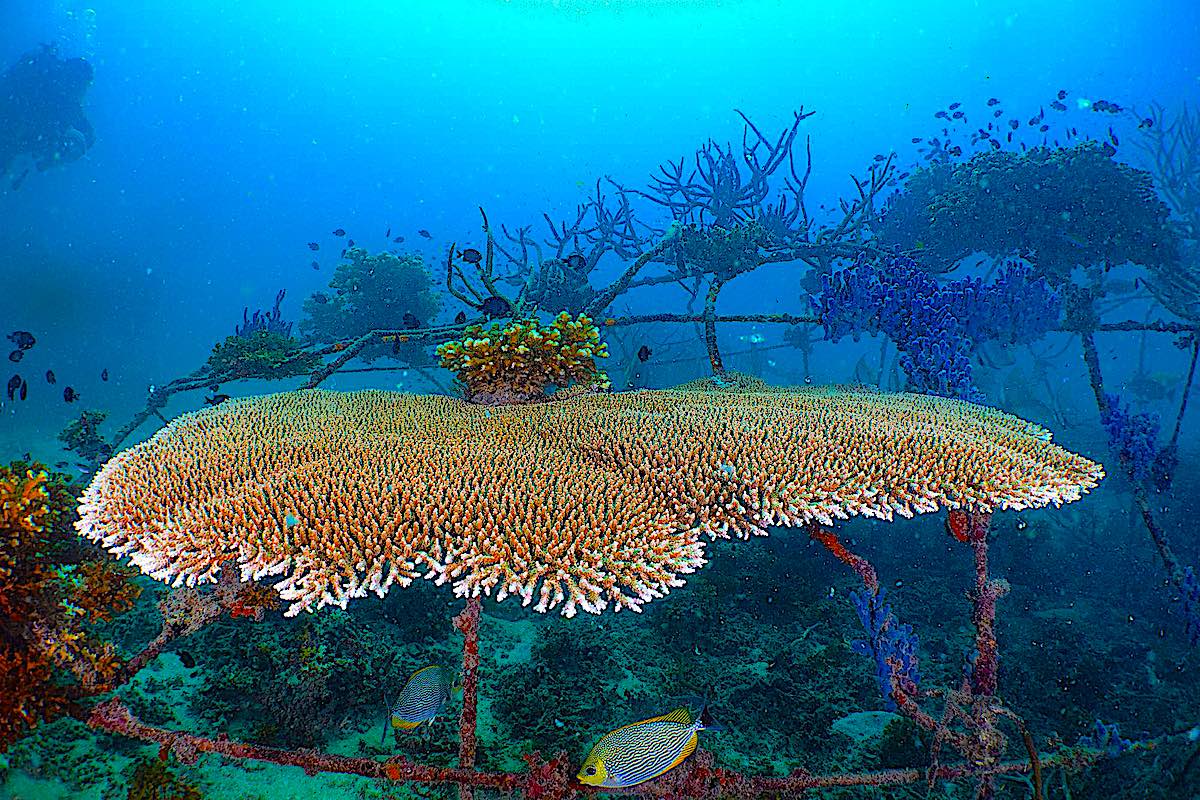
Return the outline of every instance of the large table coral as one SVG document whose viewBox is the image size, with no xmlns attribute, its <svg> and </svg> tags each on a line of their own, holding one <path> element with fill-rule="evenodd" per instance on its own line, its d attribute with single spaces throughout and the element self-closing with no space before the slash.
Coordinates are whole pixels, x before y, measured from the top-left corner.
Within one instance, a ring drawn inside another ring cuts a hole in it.
<svg viewBox="0 0 1200 800">
<path fill-rule="evenodd" d="M 98 473 L 81 500 L 79 530 L 159 580 L 213 581 L 224 562 L 236 561 L 244 579 L 272 576 L 292 615 L 424 578 L 452 583 L 459 594 L 517 595 L 540 611 L 561 606 L 563 613 L 638 606 L 668 591 L 705 561 L 704 536 L 760 534 L 770 525 L 795 525 L 860 515 L 886 518 L 944 508 L 1031 508 L 1076 500 L 1103 476 L 1100 465 L 1053 444 L 1045 429 L 993 409 L 925 395 L 892 395 L 847 388 L 782 389 L 704 382 L 670 390 L 588 395 L 532 405 L 486 408 L 445 397 L 379 392 L 302 391 L 235 400 L 178 418 L 149 440 L 116 456 Z"/>
</svg>

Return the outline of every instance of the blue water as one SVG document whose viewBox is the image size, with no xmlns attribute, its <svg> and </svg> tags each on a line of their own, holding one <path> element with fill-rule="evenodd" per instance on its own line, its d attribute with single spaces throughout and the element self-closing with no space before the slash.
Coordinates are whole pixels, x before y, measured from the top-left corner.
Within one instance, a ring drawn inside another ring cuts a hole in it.
<svg viewBox="0 0 1200 800">
<path fill-rule="evenodd" d="M 740 148 L 743 111 L 771 138 L 791 123 L 793 111 L 816 111 L 798 129 L 813 151 L 807 206 L 817 225 L 830 223 L 876 154 L 892 154 L 905 171 L 921 158 L 911 138 L 939 135 L 934 112 L 959 101 L 982 121 L 991 96 L 1024 118 L 1068 89 L 1065 125 L 1102 140 L 1113 123 L 1125 140 L 1117 160 L 1148 166 L 1135 147 L 1136 120 L 1091 113 L 1077 102 L 1107 99 L 1138 108 L 1198 106 L 1200 90 L 1200 6 L 1191 2 L 836 2 L 439 0 L 435 2 L 87 2 L 11 0 L 0 7 L 0 69 L 45 43 L 92 63 L 96 76 L 83 104 L 97 141 L 81 160 L 0 185 L 0 331 L 30 330 L 38 344 L 0 378 L 19 371 L 29 383 L 27 400 L 0 398 L 0 463 L 28 454 L 43 462 L 76 461 L 55 437 L 83 408 L 106 410 L 109 436 L 144 406 L 149 391 L 197 368 L 242 319 L 243 308 L 268 308 L 278 289 L 285 289 L 284 318 L 299 321 L 303 298 L 326 288 L 337 262 L 337 227 L 370 251 L 391 248 L 384 231 L 406 237 L 401 250 L 422 254 L 439 284 L 447 245 L 482 247 L 479 206 L 497 227 L 528 225 L 544 237 L 543 214 L 570 219 L 601 177 L 640 188 L 664 161 L 688 158 L 709 138 Z M 1009 372 L 1008 356 L 978 367 L 986 400 L 1054 429 L 1064 444 L 1105 462 L 1116 476 L 1076 344 L 1062 337 L 1041 342 L 1055 368 L 1045 378 Z M 856 381 L 860 359 L 877 357 L 878 344 L 819 345 L 807 369 L 794 349 L 755 350 L 783 342 L 776 329 L 732 325 L 721 333 L 728 366 L 780 383 Z M 1102 361 L 1110 391 L 1122 391 L 1136 372 L 1158 375 L 1172 394 L 1142 403 L 1172 426 L 1190 353 L 1163 336 L 1101 339 Z M 733 282 L 721 297 L 721 313 L 810 312 L 795 265 L 767 267 Z M 675 353 L 674 361 L 637 373 L 637 386 L 665 386 L 708 374 L 707 357 L 692 325 L 638 329 L 646 344 Z M 1100 490 L 1105 514 L 1127 520 L 1125 541 L 1151 584 L 1164 579 L 1118 475 Z M 655 287 L 620 298 L 611 313 L 683 312 L 684 296 L 671 287 Z M 418 375 L 335 375 L 325 387 L 431 389 Z M 1195 528 L 1170 500 L 1156 500 L 1187 564 L 1200 556 Z M 1195 404 L 1184 420 L 1176 500 L 1195 488 Z M 1166 596 L 1148 602 L 1156 618 L 1139 634 L 1183 638 Z M 1106 319 L 1178 319 L 1143 297 L 1110 311 Z M 174 397 L 163 412 L 167 418 L 202 406 L 200 391 Z M 597 288 L 618 274 L 625 264 L 610 253 L 591 277 Z M 1175 673 L 1195 676 L 1195 648 L 1173 652 Z M 221 390 L 247 395 L 280 387 L 252 382 Z M 668 217 L 645 202 L 638 214 L 661 228 Z M 1119 562 L 1098 566 L 1095 581 L 1116 580 Z M 438 320 L 448 323 L 460 306 L 446 303 Z M 80 392 L 80 403 L 62 401 L 66 384 Z M 643 339 L 621 341 L 627 360 Z M 1121 265 L 1116 274 L 1132 281 L 1138 268 Z M 129 442 L 153 433 L 147 424 Z"/>
<path fill-rule="evenodd" d="M 0 249 L 5 269 L 0 314 L 8 327 L 35 331 L 45 344 L 37 363 L 69 375 L 85 399 L 125 410 L 140 405 L 147 388 L 203 358 L 213 340 L 231 331 L 244 305 L 266 305 L 280 286 L 290 289 L 285 311 L 296 317 L 301 296 L 322 287 L 328 272 L 312 272 L 304 243 L 339 225 L 375 247 L 389 225 L 429 257 L 440 256 L 442 243 L 477 235 L 476 205 L 508 224 L 540 224 L 542 211 L 566 217 L 597 177 L 607 175 L 632 184 L 706 140 L 736 141 L 741 133 L 736 107 L 773 132 L 801 106 L 818 112 L 803 127 L 813 137 L 814 169 L 809 195 L 832 206 L 875 152 L 911 153 L 910 137 L 932 131 L 932 112 L 950 103 L 998 96 L 1015 108 L 1035 108 L 1061 86 L 1080 94 L 1178 103 L 1196 94 L 1199 68 L 1194 47 L 1200 12 L 1186 2 L 1132 14 L 1125 3 L 925 4 L 918 13 L 885 4 L 755 3 L 502 3 L 355 3 L 342 12 L 323 4 L 5 3 L 0 55 L 7 64 L 40 42 L 61 42 L 63 55 L 85 55 L 97 71 L 86 105 L 99 139 L 83 162 L 29 179 L 20 191 L 0 194 Z M 31 430 L 50 440 L 70 414 L 55 398 L 40 397 L 21 406 L 6 405 L 0 452 L 19 455 Z M 93 364 L 119 362 L 109 385 L 101 386 Z M 429 243 L 412 235 L 423 227 L 438 237 Z"/>
</svg>

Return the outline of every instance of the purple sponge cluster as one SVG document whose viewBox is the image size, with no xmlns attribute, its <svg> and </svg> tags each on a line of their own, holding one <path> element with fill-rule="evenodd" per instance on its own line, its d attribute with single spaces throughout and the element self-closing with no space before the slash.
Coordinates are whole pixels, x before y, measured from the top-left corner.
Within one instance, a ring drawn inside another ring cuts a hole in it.
<svg viewBox="0 0 1200 800">
<path fill-rule="evenodd" d="M 1057 324 L 1063 306 L 1059 295 L 1029 269 L 1010 262 L 990 284 L 977 277 L 941 283 L 907 257 L 893 257 L 880 264 L 861 259 L 850 267 L 822 277 L 822 290 L 811 299 L 829 340 L 837 341 L 845 335 L 883 334 L 891 338 L 901 352 L 901 365 L 907 376 L 910 390 L 975 401 L 982 399 L 971 381 L 971 356 L 978 345 L 990 340 L 1011 344 L 1038 339 Z"/>
<path fill-rule="evenodd" d="M 851 592 L 851 598 L 868 638 L 854 641 L 850 644 L 854 652 L 873 657 L 877 682 L 884 698 L 886 711 L 894 711 L 896 706 L 892 696 L 892 684 L 893 668 L 889 661 L 893 661 L 899 665 L 895 673 L 906 691 L 914 692 L 919 682 L 919 663 L 917 653 L 919 639 L 910 625 L 900 623 L 885 600 L 885 590 L 881 589 L 876 593 L 866 591 L 862 593 Z"/>
<path fill-rule="evenodd" d="M 1159 415 L 1147 412 L 1134 412 L 1131 407 L 1123 403 L 1118 395 L 1106 394 L 1106 402 L 1101 421 L 1108 435 L 1110 447 L 1116 453 L 1134 481 L 1140 483 L 1150 475 L 1158 454 L 1157 441 L 1161 423 Z"/>
</svg>

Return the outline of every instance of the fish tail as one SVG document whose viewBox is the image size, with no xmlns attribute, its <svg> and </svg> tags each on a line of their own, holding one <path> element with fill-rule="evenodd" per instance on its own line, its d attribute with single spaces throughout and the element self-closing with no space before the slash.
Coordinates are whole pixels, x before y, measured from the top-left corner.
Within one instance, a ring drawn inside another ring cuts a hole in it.
<svg viewBox="0 0 1200 800">
<path fill-rule="evenodd" d="M 712 718 L 708 705 L 705 703 L 696 719 L 696 724 L 697 730 L 707 730 L 716 732 L 720 732 L 725 730 L 724 726 Z"/>
</svg>

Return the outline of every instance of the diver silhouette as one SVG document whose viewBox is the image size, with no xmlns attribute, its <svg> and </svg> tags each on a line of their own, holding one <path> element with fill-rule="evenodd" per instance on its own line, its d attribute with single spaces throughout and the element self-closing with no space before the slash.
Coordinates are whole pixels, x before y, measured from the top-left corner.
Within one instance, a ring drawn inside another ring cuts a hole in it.
<svg viewBox="0 0 1200 800">
<path fill-rule="evenodd" d="M 0 175 L 17 166 L 22 156 L 29 156 L 38 172 L 80 159 L 95 142 L 94 131 L 83 110 L 83 99 L 93 79 L 93 67 L 83 58 L 60 59 L 53 46 L 44 45 L 37 50 L 26 54 L 0 76 Z M 17 189 L 28 171 L 28 166 L 11 187 Z"/>
</svg>

